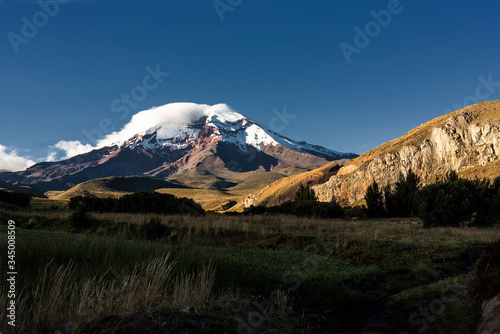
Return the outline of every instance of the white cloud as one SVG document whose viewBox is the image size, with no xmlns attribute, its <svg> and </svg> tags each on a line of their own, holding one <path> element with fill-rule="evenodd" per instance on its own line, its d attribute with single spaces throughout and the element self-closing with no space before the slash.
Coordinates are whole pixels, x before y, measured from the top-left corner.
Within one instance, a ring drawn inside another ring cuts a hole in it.
<svg viewBox="0 0 500 334">
<path fill-rule="evenodd" d="M 214 113 L 230 121 L 234 121 L 243 117 L 225 104 L 217 104 L 212 106 L 204 104 L 188 103 L 171 103 L 159 107 L 155 107 L 148 110 L 141 111 L 132 116 L 131 120 L 120 130 L 107 135 L 96 143 L 96 147 L 89 144 L 82 144 L 79 140 L 69 141 L 61 141 L 50 147 L 51 151 L 47 157 L 47 161 L 53 161 L 70 158 L 76 155 L 86 153 L 92 150 L 115 144 L 121 145 L 121 144 L 137 134 L 141 134 L 153 128 L 154 129 L 161 127 L 161 132 L 159 136 L 165 138 L 178 136 L 182 135 L 181 128 L 186 129 L 184 126 L 189 124 L 194 120 L 198 120 L 204 116 L 214 115 Z M 63 151 L 64 155 L 62 157 L 58 151 Z"/>
<path fill-rule="evenodd" d="M 49 153 L 45 159 L 46 162 L 52 162 L 57 161 L 57 157 L 58 153 L 54 151 L 53 151 L 49 152 Z"/>
<path fill-rule="evenodd" d="M 185 132 L 186 126 L 194 120 L 198 120 L 204 116 L 210 116 L 215 114 L 229 121 L 235 121 L 243 117 L 225 104 L 217 104 L 212 106 L 204 104 L 186 103 L 172 103 L 147 110 L 141 111 L 132 116 L 131 120 L 119 131 L 113 132 L 97 142 L 96 147 L 89 144 L 83 144 L 77 140 L 68 141 L 62 140 L 49 147 L 49 152 L 44 161 L 51 162 L 70 158 L 77 155 L 89 152 L 95 149 L 116 144 L 121 144 L 135 135 L 140 134 L 152 129 L 162 128 L 159 134 L 162 137 L 173 137 L 181 134 L 181 127 Z M 23 170 L 37 163 L 29 158 L 19 156 L 15 149 L 0 145 L 0 171 L 18 171 Z"/>
<path fill-rule="evenodd" d="M 132 116 L 131 120 L 120 131 L 111 133 L 98 142 L 97 147 L 102 147 L 111 145 L 116 143 L 120 144 L 137 134 L 142 133 L 152 128 L 162 126 L 163 131 L 174 132 L 181 126 L 189 124 L 192 120 L 196 120 L 215 111 L 219 111 L 223 110 L 231 112 L 230 108 L 224 104 L 219 104 L 211 106 L 205 104 L 185 103 L 173 103 L 158 107 L 147 110 L 141 111 Z"/>
<path fill-rule="evenodd" d="M 31 166 L 36 163 L 34 161 L 28 158 L 22 157 L 17 154 L 16 150 L 12 148 L 8 148 L 4 145 L 0 145 L 0 171 L 18 171 L 23 170 Z"/>
<path fill-rule="evenodd" d="M 54 161 L 58 160 L 56 157 L 59 155 L 57 151 L 54 151 L 54 149 L 64 152 L 64 155 L 60 159 L 65 159 L 81 154 L 89 152 L 96 148 L 89 144 L 82 144 L 79 140 L 69 141 L 62 140 L 50 147 L 51 151 L 47 157 L 47 161 Z"/>
</svg>

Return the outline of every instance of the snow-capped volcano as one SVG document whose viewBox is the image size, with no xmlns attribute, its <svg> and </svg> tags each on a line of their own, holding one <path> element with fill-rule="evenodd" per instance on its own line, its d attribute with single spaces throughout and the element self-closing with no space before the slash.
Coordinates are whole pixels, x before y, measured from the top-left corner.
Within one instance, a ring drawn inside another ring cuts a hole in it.
<svg viewBox="0 0 500 334">
<path fill-rule="evenodd" d="M 213 172 L 229 171 L 238 172 L 257 170 L 273 170 L 288 167 L 311 169 L 324 165 L 329 161 L 354 158 L 355 154 L 344 154 L 322 147 L 292 140 L 262 126 L 238 113 L 225 104 L 205 105 L 190 103 L 172 103 L 137 113 L 121 130 L 107 135 L 90 151 L 62 161 L 39 163 L 22 172 L 8 173 L 0 173 L 0 180 L 30 184 L 49 182 L 59 189 L 65 189 L 77 183 L 96 178 L 111 176 L 147 175 L 153 177 L 164 178 L 176 173 L 189 170 Z"/>
<path fill-rule="evenodd" d="M 122 142 L 116 140 L 112 145 L 124 145 L 133 149 L 139 146 L 152 153 L 162 154 L 165 148 L 172 150 L 184 149 L 195 142 L 204 128 L 210 134 L 210 142 L 221 141 L 234 144 L 246 152 L 250 146 L 260 151 L 262 145 L 281 145 L 293 149 L 306 152 L 342 157 L 351 155 L 327 149 L 323 147 L 295 141 L 263 127 L 233 110 L 225 104 L 218 104 L 213 106 L 190 103 L 173 103 L 137 114 L 131 123 L 139 123 L 143 126 L 148 122 L 142 122 L 143 118 L 153 125 L 149 128 Z M 126 136 L 132 130 L 127 128 L 106 138 L 104 142 Z M 180 111 L 186 111 L 184 117 L 173 114 Z M 149 115 L 154 112 L 160 117 L 155 119 Z"/>
</svg>

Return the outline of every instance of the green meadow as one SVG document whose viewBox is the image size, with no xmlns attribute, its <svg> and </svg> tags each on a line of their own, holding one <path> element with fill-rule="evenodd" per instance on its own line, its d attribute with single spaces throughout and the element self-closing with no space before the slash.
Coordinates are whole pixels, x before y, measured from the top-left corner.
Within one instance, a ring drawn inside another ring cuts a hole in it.
<svg viewBox="0 0 500 334">
<path fill-rule="evenodd" d="M 229 216 L 212 213 L 197 217 L 138 214 L 92 214 L 93 224 L 86 228 L 71 225 L 70 212 L 61 204 L 43 201 L 30 209 L 0 209 L 0 258 L 7 260 L 7 221 L 12 218 L 16 223 L 16 264 L 17 268 L 16 331 L 26 333 L 51 333 L 58 329 L 70 328 L 79 333 L 127 333 L 135 330 L 162 333 L 320 333 L 328 330 L 360 332 L 391 332 L 404 330 L 410 332 L 446 333 L 459 325 L 473 332 L 478 320 L 477 312 L 469 312 L 453 322 L 441 320 L 442 312 L 427 323 L 410 321 L 411 314 L 451 290 L 454 298 L 443 310 L 451 312 L 469 303 L 467 289 L 483 246 L 500 238 L 500 228 L 424 228 L 418 219 L 401 219 L 339 220 L 301 218 L 283 215 L 245 216 Z M 6 318 L 7 287 L 3 286 L 0 292 L 1 318 Z M 2 333 L 15 332 L 2 322 Z"/>
</svg>

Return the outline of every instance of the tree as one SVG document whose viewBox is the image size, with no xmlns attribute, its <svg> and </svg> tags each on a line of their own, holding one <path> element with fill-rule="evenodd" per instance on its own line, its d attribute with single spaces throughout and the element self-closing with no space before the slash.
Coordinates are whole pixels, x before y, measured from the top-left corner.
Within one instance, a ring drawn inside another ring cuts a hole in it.
<svg viewBox="0 0 500 334">
<path fill-rule="evenodd" d="M 368 187 L 365 197 L 365 199 L 367 206 L 367 215 L 373 218 L 382 217 L 386 215 L 386 211 L 384 207 L 384 203 L 382 191 L 379 187 L 378 183 L 374 180 L 373 184 Z"/>
<path fill-rule="evenodd" d="M 459 178 L 457 172 L 453 170 L 452 170 L 446 174 L 444 181 L 446 182 L 450 182 L 457 181 Z"/>
<path fill-rule="evenodd" d="M 84 206 L 88 211 L 95 212 L 112 212 L 135 213 L 181 214 L 203 215 L 204 211 L 200 205 L 191 199 L 185 198 L 178 198 L 170 194 L 163 194 L 155 192 L 139 192 L 131 194 L 125 195 L 119 198 L 96 198 L 85 196 L 78 196 L 71 198 L 69 205 L 70 209 L 74 209 L 80 206 Z"/>
<path fill-rule="evenodd" d="M 389 215 L 401 217 L 412 217 L 417 214 L 417 210 L 415 202 L 415 196 L 418 190 L 420 179 L 410 168 L 405 178 L 401 173 L 399 180 L 396 184 L 394 192 L 388 196 L 386 192 L 386 202 Z"/>
<path fill-rule="evenodd" d="M 500 217 L 500 177 L 497 177 L 494 181 L 492 186 L 493 190 L 493 195 L 491 200 L 492 202 L 492 211 L 493 213 L 496 217 Z"/>
<path fill-rule="evenodd" d="M 31 199 L 32 198 L 31 193 L 27 192 L 13 191 L 8 190 L 0 189 L 0 202 L 2 202 L 13 205 L 21 207 L 29 207 Z"/>
<path fill-rule="evenodd" d="M 484 180 L 473 180 L 457 179 L 453 176 L 449 181 L 429 185 L 421 189 L 417 192 L 416 199 L 419 217 L 423 220 L 425 227 L 442 226 L 488 226 L 493 224 L 498 221 L 498 214 L 496 210 L 494 201 L 498 199 L 499 191 L 494 183 Z"/>
<path fill-rule="evenodd" d="M 301 183 L 296 193 L 294 199 L 295 202 L 304 201 L 316 201 L 317 199 L 313 189 L 312 191 L 309 186 L 304 187 Z"/>
<path fill-rule="evenodd" d="M 395 212 L 397 211 L 398 203 L 397 203 L 395 194 L 395 190 L 393 190 L 391 185 L 389 181 L 383 191 L 384 196 L 385 208 L 387 215 L 392 216 L 396 216 Z"/>
</svg>

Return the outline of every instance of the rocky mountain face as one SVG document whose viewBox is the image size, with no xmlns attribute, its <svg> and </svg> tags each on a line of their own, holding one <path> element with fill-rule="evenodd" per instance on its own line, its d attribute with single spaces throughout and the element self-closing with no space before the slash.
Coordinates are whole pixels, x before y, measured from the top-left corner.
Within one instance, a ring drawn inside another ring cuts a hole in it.
<svg viewBox="0 0 500 334">
<path fill-rule="evenodd" d="M 353 204 L 363 199 L 368 186 L 375 181 L 381 185 L 393 184 L 397 181 L 400 174 L 406 175 L 410 168 L 419 176 L 424 183 L 433 182 L 437 176 L 442 175 L 453 170 L 470 177 L 477 175 L 492 177 L 498 176 L 492 167 L 498 164 L 500 157 L 500 101 L 479 103 L 438 118 L 414 129 L 402 137 L 387 143 L 352 160 L 325 183 L 312 187 L 320 201 L 330 201 L 333 196 L 343 204 Z"/>
<path fill-rule="evenodd" d="M 0 180 L 28 185 L 35 189 L 46 190 L 65 190 L 84 181 L 111 176 L 145 176 L 164 178 L 183 171 L 205 171 L 212 172 L 223 171 L 244 172 L 258 170 L 272 170 L 289 167 L 297 167 L 311 170 L 334 160 L 354 158 L 355 154 L 345 154 L 322 147 L 292 140 L 263 127 L 223 104 L 212 106 L 189 103 L 177 103 L 137 113 L 121 132 L 112 134 L 111 138 L 115 142 L 63 161 L 38 163 L 24 171 L 0 173 Z"/>
</svg>

